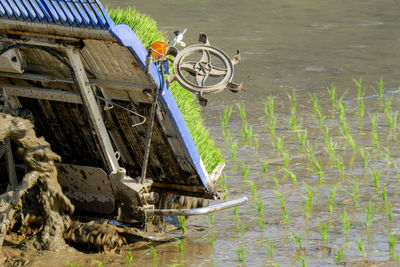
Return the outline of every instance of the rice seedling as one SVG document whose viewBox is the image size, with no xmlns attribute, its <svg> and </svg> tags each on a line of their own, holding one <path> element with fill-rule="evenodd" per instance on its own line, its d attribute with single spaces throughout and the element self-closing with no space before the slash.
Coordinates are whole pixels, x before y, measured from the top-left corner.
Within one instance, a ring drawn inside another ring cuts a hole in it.
<svg viewBox="0 0 400 267">
<path fill-rule="evenodd" d="M 365 151 L 363 147 L 359 147 L 359 152 L 362 158 L 362 162 L 363 168 L 366 168 L 368 166 L 370 155 L 370 153 Z"/>
<path fill-rule="evenodd" d="M 215 213 L 213 213 L 209 215 L 208 218 L 208 223 L 210 227 L 212 227 L 214 223 L 215 217 Z"/>
<path fill-rule="evenodd" d="M 371 126 L 371 132 L 375 132 L 377 131 L 378 119 L 378 114 L 372 114 L 371 116 L 370 114 Z"/>
<path fill-rule="evenodd" d="M 297 133 L 298 141 L 300 146 L 304 146 L 306 141 L 307 135 L 307 130 L 305 129 L 302 131 L 298 131 Z"/>
<path fill-rule="evenodd" d="M 355 207 L 357 207 L 358 201 L 358 195 L 359 185 L 358 181 L 356 181 L 353 187 L 351 192 L 350 192 L 346 190 L 343 191 L 347 193 L 348 194 L 349 194 L 352 199 L 353 205 Z"/>
<path fill-rule="evenodd" d="M 292 113 L 290 118 L 289 120 L 290 126 L 292 131 L 295 131 L 297 128 L 297 122 L 296 113 Z"/>
<path fill-rule="evenodd" d="M 330 98 L 332 107 L 333 110 L 335 107 L 336 100 L 335 97 L 336 93 L 336 89 L 335 85 L 332 84 L 331 86 L 327 88 Z"/>
<path fill-rule="evenodd" d="M 330 138 L 326 145 L 326 151 L 328 152 L 329 156 L 330 159 L 334 159 L 336 157 L 337 143 L 338 142 L 334 142 L 332 138 Z"/>
<path fill-rule="evenodd" d="M 381 152 L 382 155 L 385 160 L 385 162 L 388 164 L 386 165 L 390 165 L 392 162 L 390 148 L 388 147 L 383 147 L 384 152 Z"/>
<path fill-rule="evenodd" d="M 358 107 L 359 117 L 362 119 L 364 116 L 364 99 L 363 99 L 365 95 L 366 89 L 362 87 L 362 80 L 360 79 L 359 81 L 355 80 L 353 80 L 355 83 L 357 87 L 357 99 Z"/>
<path fill-rule="evenodd" d="M 395 131 L 397 128 L 397 124 L 398 112 L 396 111 L 396 112 L 392 113 L 394 112 L 389 112 L 386 114 L 386 118 L 388 122 L 390 129 L 390 130 Z M 395 137 L 396 137 L 395 133 L 394 136 Z"/>
<path fill-rule="evenodd" d="M 263 230 L 265 227 L 265 222 L 263 218 L 259 217 L 253 217 L 250 219 L 257 221 L 258 224 L 260 229 Z"/>
<path fill-rule="evenodd" d="M 232 141 L 232 135 L 230 130 L 224 129 L 223 128 L 223 133 L 224 139 L 226 143 L 231 143 Z"/>
<path fill-rule="evenodd" d="M 347 236 L 350 228 L 350 223 L 349 218 L 347 214 L 347 210 L 345 209 L 341 217 L 343 225 L 343 229 L 346 236 Z"/>
<path fill-rule="evenodd" d="M 385 208 L 387 204 L 387 194 L 386 187 L 384 184 L 382 187 L 382 191 L 381 193 L 382 199 L 384 203 Z"/>
<path fill-rule="evenodd" d="M 357 246 L 361 254 L 364 259 L 366 258 L 366 253 L 364 244 L 364 240 L 362 238 L 358 238 L 357 242 Z"/>
<path fill-rule="evenodd" d="M 346 119 L 344 119 L 342 123 L 342 132 L 344 136 L 349 136 L 350 134 L 350 128 L 348 124 Z"/>
<path fill-rule="evenodd" d="M 252 142 L 251 142 L 253 145 L 254 151 L 256 155 L 257 155 L 259 147 L 259 140 L 258 136 L 254 136 Z"/>
<path fill-rule="evenodd" d="M 245 165 L 243 162 L 241 166 L 242 170 L 242 174 L 243 178 L 247 178 L 248 175 L 250 170 L 250 167 Z"/>
<path fill-rule="evenodd" d="M 397 163 L 393 161 L 393 163 L 392 161 L 394 168 L 395 166 L 396 172 L 396 174 L 399 179 L 400 177 L 400 169 L 397 164 Z"/>
<path fill-rule="evenodd" d="M 305 146 L 305 150 L 307 154 L 308 160 L 311 161 L 314 159 L 315 155 L 315 153 L 314 155 L 315 150 L 313 146 L 309 141 L 308 139 Z"/>
<path fill-rule="evenodd" d="M 262 197 L 258 197 L 256 200 L 256 203 L 257 213 L 259 217 L 262 217 L 263 213 L 264 206 Z"/>
<path fill-rule="evenodd" d="M 375 213 L 376 212 L 373 206 L 373 202 L 374 201 L 370 200 L 368 205 L 366 209 L 366 213 L 365 222 L 366 228 L 369 229 L 372 224 L 374 219 Z"/>
<path fill-rule="evenodd" d="M 182 241 L 179 239 L 177 239 L 175 243 L 178 247 L 179 252 L 182 253 L 184 249 L 183 246 Z"/>
<path fill-rule="evenodd" d="M 364 100 L 362 97 L 359 101 L 358 106 L 358 110 L 359 116 L 361 120 L 364 118 L 365 111 L 365 107 Z"/>
<path fill-rule="evenodd" d="M 237 103 L 236 105 L 239 111 L 242 122 L 244 125 L 247 121 L 247 117 L 245 103 L 241 102 L 243 103 Z"/>
<path fill-rule="evenodd" d="M 370 116 L 371 122 L 371 138 L 373 142 L 374 143 L 376 148 L 379 148 L 379 143 L 377 129 L 378 119 L 378 115 L 376 114 Z"/>
<path fill-rule="evenodd" d="M 380 181 L 380 175 L 376 170 L 375 168 L 372 168 L 371 172 L 373 179 L 376 190 L 378 193 Z"/>
<path fill-rule="evenodd" d="M 246 140 L 251 141 L 251 139 L 253 135 L 253 127 L 251 124 L 250 126 L 246 123 L 245 122 L 242 126 L 242 130 L 243 136 L 244 136 Z"/>
<path fill-rule="evenodd" d="M 275 136 L 276 126 L 277 122 L 277 118 L 275 117 L 271 117 L 269 124 L 269 131 L 272 137 Z"/>
<path fill-rule="evenodd" d="M 386 114 L 391 113 L 392 109 L 391 104 L 392 106 L 392 96 L 389 97 L 385 99 L 384 114 Z"/>
<path fill-rule="evenodd" d="M 264 246 L 264 251 L 266 256 L 273 256 L 274 252 L 274 246 L 272 242 L 270 241 L 261 241 L 261 242 Z"/>
<path fill-rule="evenodd" d="M 235 143 L 232 143 L 232 151 L 231 156 L 232 160 L 236 160 L 237 154 L 237 142 L 233 142 Z"/>
<path fill-rule="evenodd" d="M 242 238 L 243 238 L 245 233 L 246 233 L 247 227 L 248 226 L 244 223 L 241 223 L 240 221 L 239 225 L 240 233 Z"/>
<path fill-rule="evenodd" d="M 155 247 L 151 245 L 147 245 L 148 249 L 149 248 L 148 252 L 150 252 L 152 254 L 153 260 L 157 259 L 158 257 L 157 251 L 156 251 Z"/>
<path fill-rule="evenodd" d="M 345 91 L 340 97 L 336 103 L 343 103 L 343 100 L 346 95 L 348 91 L 348 89 L 345 90 Z"/>
<path fill-rule="evenodd" d="M 355 83 L 357 87 L 357 101 L 359 101 L 363 96 L 364 98 L 365 92 L 366 90 L 362 88 L 362 81 L 361 77 L 359 81 L 358 81 L 354 79 L 353 80 L 354 84 Z"/>
<path fill-rule="evenodd" d="M 336 156 L 335 159 L 335 163 L 340 175 L 342 175 L 344 171 L 344 165 L 343 158 L 340 156 Z"/>
<path fill-rule="evenodd" d="M 400 255 L 397 255 L 396 258 L 397 265 L 400 266 Z"/>
<path fill-rule="evenodd" d="M 278 190 L 279 186 L 279 180 L 274 176 L 272 176 L 272 178 L 274 182 L 275 190 Z"/>
<path fill-rule="evenodd" d="M 293 131 L 296 130 L 296 125 L 297 121 L 296 116 L 297 105 L 298 101 L 297 100 L 295 91 L 293 89 L 293 91 L 292 95 L 287 94 L 291 102 L 291 110 L 290 108 L 291 118 L 289 120 L 291 127 L 291 128 Z"/>
<path fill-rule="evenodd" d="M 283 138 L 278 136 L 276 138 L 275 136 L 275 141 L 274 146 L 276 151 L 283 151 Z"/>
<path fill-rule="evenodd" d="M 324 222 L 323 221 L 320 225 L 321 239 L 321 241 L 328 241 L 329 239 L 328 233 L 328 229 L 329 225 Z"/>
<path fill-rule="evenodd" d="M 339 265 L 342 263 L 344 253 L 344 249 L 343 247 L 339 249 L 338 248 L 336 255 L 335 260 L 336 258 L 336 264 Z"/>
<path fill-rule="evenodd" d="M 396 244 L 396 239 L 395 235 L 394 235 L 390 233 L 386 234 L 388 235 L 388 241 L 390 253 L 393 255 Z"/>
<path fill-rule="evenodd" d="M 342 124 L 345 119 L 345 105 L 341 102 L 337 102 L 336 106 L 339 114 L 339 122 Z"/>
<path fill-rule="evenodd" d="M 284 171 L 285 169 L 285 173 L 286 172 L 293 183 L 295 185 L 297 185 L 297 178 L 295 174 L 291 171 L 285 168 Z"/>
<path fill-rule="evenodd" d="M 222 128 L 226 128 L 228 124 L 230 118 L 233 110 L 232 106 L 228 106 L 230 107 L 224 107 L 223 109 L 223 113 L 221 119 L 221 124 Z"/>
<path fill-rule="evenodd" d="M 301 259 L 302 267 L 306 267 L 307 265 L 305 258 L 302 256 Z"/>
<path fill-rule="evenodd" d="M 331 188 L 329 197 L 328 195 L 329 211 L 331 215 L 333 212 L 334 207 L 336 203 L 336 195 L 337 187 L 336 185 L 332 187 Z"/>
<path fill-rule="evenodd" d="M 329 127 L 325 126 L 324 137 L 324 141 L 327 146 L 329 142 Z"/>
<path fill-rule="evenodd" d="M 389 201 L 386 205 L 387 214 L 390 221 L 394 220 L 393 219 L 393 217 L 392 206 L 390 202 Z"/>
<path fill-rule="evenodd" d="M 273 192 L 278 196 L 280 200 L 281 210 L 281 220 L 286 223 L 290 222 L 289 221 L 289 216 L 288 211 L 285 205 L 285 201 L 283 196 L 280 192 L 276 191 Z"/>
<path fill-rule="evenodd" d="M 246 179 L 243 181 L 250 186 L 252 195 L 254 198 L 256 190 L 256 186 L 254 182 L 252 180 Z"/>
<path fill-rule="evenodd" d="M 301 235 L 299 234 L 298 234 L 291 232 L 291 236 L 298 249 L 303 249 L 303 240 Z"/>
<path fill-rule="evenodd" d="M 69 262 L 67 262 L 68 267 L 80 267 L 80 265 L 78 264 L 73 263 Z"/>
<path fill-rule="evenodd" d="M 282 153 L 284 160 L 284 166 L 286 169 L 289 165 L 291 161 L 292 157 L 287 149 L 283 149 L 282 152 Z"/>
<path fill-rule="evenodd" d="M 234 207 L 233 209 L 234 219 L 233 217 L 235 224 L 235 225 L 239 225 L 240 221 L 238 213 L 238 207 Z"/>
<path fill-rule="evenodd" d="M 322 114 L 320 105 L 319 105 L 317 96 L 314 94 L 309 94 L 310 98 L 312 102 L 312 109 L 313 111 L 312 116 L 314 120 L 316 120 L 318 116 L 320 125 L 322 127 L 326 118 L 327 117 Z"/>
<path fill-rule="evenodd" d="M 125 262 L 127 263 L 131 263 L 133 262 L 133 258 L 132 251 L 130 250 L 127 251 L 127 257 L 126 255 Z"/>
<path fill-rule="evenodd" d="M 97 261 L 94 262 L 95 265 L 96 263 L 98 267 L 103 267 L 103 263 L 102 262 L 97 260 Z"/>
<path fill-rule="evenodd" d="M 210 238 L 210 242 L 211 246 L 213 246 L 215 242 L 216 238 L 215 234 L 216 233 L 212 232 Z"/>
<path fill-rule="evenodd" d="M 317 96 L 314 94 L 309 93 L 309 95 L 311 102 L 312 109 L 314 113 L 315 114 L 312 114 L 314 120 L 316 119 L 316 115 L 320 110 L 320 105 L 319 107 Z"/>
<path fill-rule="evenodd" d="M 185 235 L 187 231 L 186 220 L 184 216 L 178 216 L 178 219 L 181 230 L 183 235 Z"/>
<path fill-rule="evenodd" d="M 274 112 L 274 98 L 272 96 L 268 96 L 267 99 L 267 101 L 265 103 L 264 112 L 267 118 L 271 118 L 275 117 Z"/>
<path fill-rule="evenodd" d="M 378 94 L 379 99 L 383 99 L 382 98 L 384 92 L 384 88 L 383 81 L 381 78 L 380 81 L 377 83 L 377 87 L 376 88 L 372 86 L 370 87 L 372 88 L 374 92 Z"/>
<path fill-rule="evenodd" d="M 321 181 L 322 181 L 324 173 L 320 164 L 316 158 L 314 158 L 313 161 L 313 166 L 314 166 L 313 170 L 318 176 L 320 180 Z"/>
<path fill-rule="evenodd" d="M 268 169 L 268 161 L 267 160 L 263 160 L 262 163 L 263 168 L 263 172 L 266 173 Z"/>
<path fill-rule="evenodd" d="M 350 146 L 353 152 L 356 152 L 357 147 L 353 137 L 352 137 L 350 134 L 347 138 L 348 143 Z"/>
<path fill-rule="evenodd" d="M 224 192 L 224 199 L 227 199 L 229 193 L 228 190 L 227 186 L 225 182 L 225 181 L 222 176 L 220 176 L 219 181 L 220 188 L 222 188 Z"/>
<path fill-rule="evenodd" d="M 305 204 L 304 209 L 303 211 L 307 220 L 308 220 L 309 217 L 311 212 L 312 207 L 313 197 L 312 192 L 309 186 L 305 183 L 303 183 L 307 192 L 307 195 Z"/>
</svg>

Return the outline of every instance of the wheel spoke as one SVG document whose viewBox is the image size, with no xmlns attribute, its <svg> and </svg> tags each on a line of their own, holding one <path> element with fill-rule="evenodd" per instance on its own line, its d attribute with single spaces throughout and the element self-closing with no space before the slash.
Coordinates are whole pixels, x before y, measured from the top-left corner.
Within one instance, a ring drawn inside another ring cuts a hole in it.
<svg viewBox="0 0 400 267">
<path fill-rule="evenodd" d="M 197 72 L 195 68 L 196 62 L 190 61 L 186 62 L 184 62 L 178 67 L 182 70 L 186 71 L 192 75 L 196 75 Z"/>
<path fill-rule="evenodd" d="M 198 86 L 202 86 L 202 88 L 205 84 L 206 79 L 208 78 L 208 74 L 204 75 L 198 73 L 196 76 L 196 81 Z"/>
<path fill-rule="evenodd" d="M 211 66 L 211 70 L 209 74 L 209 75 L 214 77 L 225 76 L 227 74 L 227 70 L 226 69 L 218 68 L 220 67 Z"/>
<path fill-rule="evenodd" d="M 199 62 L 203 62 L 212 64 L 211 63 L 211 57 L 209 51 L 205 50 L 204 51 L 203 49 L 202 56 Z"/>
</svg>

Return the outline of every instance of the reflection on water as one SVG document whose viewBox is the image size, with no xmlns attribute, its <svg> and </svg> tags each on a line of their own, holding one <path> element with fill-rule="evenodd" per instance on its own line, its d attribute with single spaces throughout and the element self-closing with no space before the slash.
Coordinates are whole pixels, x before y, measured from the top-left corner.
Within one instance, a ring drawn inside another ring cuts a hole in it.
<svg viewBox="0 0 400 267">
<path fill-rule="evenodd" d="M 139 1 L 114 0 L 107 2 L 114 7 L 134 6 L 139 10 L 152 15 L 171 39 L 173 30 L 189 28 L 184 41 L 189 44 L 196 43 L 199 31 L 207 32 L 212 44 L 233 55 L 238 47 L 242 52 L 242 61 L 238 66 L 234 81 L 243 81 L 247 90 L 239 95 L 226 92 L 209 97 L 209 105 L 203 110 L 206 122 L 227 160 L 227 166 L 224 178 L 229 190 L 229 199 L 245 195 L 252 196 L 251 185 L 255 184 L 255 196 L 245 208 L 239 208 L 239 219 L 235 219 L 232 210 L 216 213 L 214 226 L 204 232 L 190 233 L 185 240 L 184 251 L 196 251 L 191 254 L 180 254 L 172 244 L 160 246 L 159 251 L 163 256 L 157 260 L 159 265 L 182 263 L 186 266 L 211 265 L 225 266 L 242 264 L 237 260 L 237 249 L 246 248 L 246 266 L 267 266 L 271 263 L 300 266 L 303 260 L 311 266 L 335 265 L 342 248 L 344 252 L 343 262 L 370 265 L 381 262 L 393 264 L 399 251 L 397 247 L 390 254 L 388 234 L 398 237 L 400 209 L 398 194 L 400 188 L 398 167 L 400 154 L 398 143 L 398 125 L 393 125 L 399 105 L 397 88 L 400 82 L 398 72 L 400 68 L 399 53 L 400 40 L 398 36 L 400 3 L 393 0 L 367 1 L 280 1 L 274 0 L 226 1 L 195 0 L 181 1 Z M 224 132 L 221 127 L 222 107 L 233 106 L 234 111 Z M 260 229 L 256 203 L 260 196 L 263 201 L 265 227 Z M 265 102 L 270 94 L 274 99 L 274 116 L 264 113 Z M 243 122 L 235 105 L 238 101 L 246 104 L 247 121 Z M 148 264 L 152 264 L 153 258 L 139 249 L 134 254 Z M 335 99 L 340 102 L 332 102 L 326 87 L 336 84 Z M 384 81 L 385 93 L 380 97 L 376 83 L 381 77 Z M 208 225 L 207 218 L 199 217 L 191 220 L 193 224 Z M 232 146 L 237 142 L 237 160 L 231 160 Z M 358 92 L 354 80 L 362 79 L 364 90 Z M 350 222 L 349 233 L 346 237 L 344 218 Z M 252 137 L 247 139 L 242 136 L 252 127 Z M 301 236 L 302 246 L 294 240 L 293 236 Z M 269 161 L 266 174 L 261 162 Z M 246 168 L 251 168 L 246 178 L 242 174 Z M 307 185 L 312 193 L 311 204 L 307 204 L 310 198 Z M 363 260 L 362 246 L 369 262 Z M 284 206 L 278 196 L 276 190 L 283 196 Z M 374 168 L 378 174 L 378 186 L 374 174 Z M 296 103 L 296 113 L 290 108 Z M 333 201 L 333 190 L 336 185 L 336 194 Z M 270 245 L 272 241 L 274 247 L 272 255 Z M 292 97 L 295 90 L 297 102 Z M 306 141 L 301 146 L 302 135 Z M 378 123 L 374 131 L 374 119 Z M 296 184 L 290 172 L 296 176 Z M 391 212 L 394 219 L 388 219 Z"/>
</svg>

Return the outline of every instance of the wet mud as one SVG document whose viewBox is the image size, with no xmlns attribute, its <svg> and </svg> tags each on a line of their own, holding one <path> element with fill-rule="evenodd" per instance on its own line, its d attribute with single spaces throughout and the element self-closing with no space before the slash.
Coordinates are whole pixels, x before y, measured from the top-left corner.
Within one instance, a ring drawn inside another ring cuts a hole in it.
<svg viewBox="0 0 400 267">
<path fill-rule="evenodd" d="M 33 124 L 28 120 L 1 113 L 0 114 L 0 143 L 9 139 L 17 145 L 18 149 L 18 154 L 23 160 L 27 168 L 27 172 L 17 187 L 8 191 L 0 196 L 0 248 L 1 248 L 8 232 L 17 222 L 15 216 L 18 213 L 23 217 L 24 198 L 28 191 L 32 189 L 36 190 L 35 199 L 38 210 L 42 217 L 43 223 L 41 231 L 33 238 L 27 239 L 19 245 L 23 250 L 36 249 L 41 249 L 54 251 L 67 248 L 63 236 L 70 223 L 69 214 L 73 213 L 74 207 L 69 200 L 63 193 L 57 179 L 57 171 L 54 162 L 62 160 L 59 156 L 51 151 L 50 144 L 42 138 L 38 138 L 35 133 Z M 7 261 L 3 253 L 3 261 Z"/>
</svg>

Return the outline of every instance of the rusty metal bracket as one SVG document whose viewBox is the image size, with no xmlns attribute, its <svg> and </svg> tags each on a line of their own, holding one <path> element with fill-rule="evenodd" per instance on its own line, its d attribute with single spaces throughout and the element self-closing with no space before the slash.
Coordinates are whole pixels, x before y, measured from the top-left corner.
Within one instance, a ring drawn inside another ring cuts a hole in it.
<svg viewBox="0 0 400 267">
<path fill-rule="evenodd" d="M 204 33 L 200 33 L 199 40 L 202 44 L 188 46 L 180 51 L 175 47 L 169 47 L 167 51 L 167 55 L 175 56 L 173 67 L 174 74 L 169 76 L 167 80 L 168 84 L 177 81 L 181 86 L 190 91 L 196 93 L 200 102 L 204 107 L 207 103 L 207 99 L 202 96 L 211 93 L 217 93 L 227 89 L 233 92 L 239 92 L 243 90 L 243 86 L 242 83 L 238 84 L 232 82 L 234 71 L 234 66 L 240 61 L 240 52 L 238 50 L 236 55 L 231 59 L 227 54 L 218 48 L 210 45 L 207 35 Z M 201 58 L 196 61 L 191 59 L 193 56 L 201 54 Z"/>
</svg>

